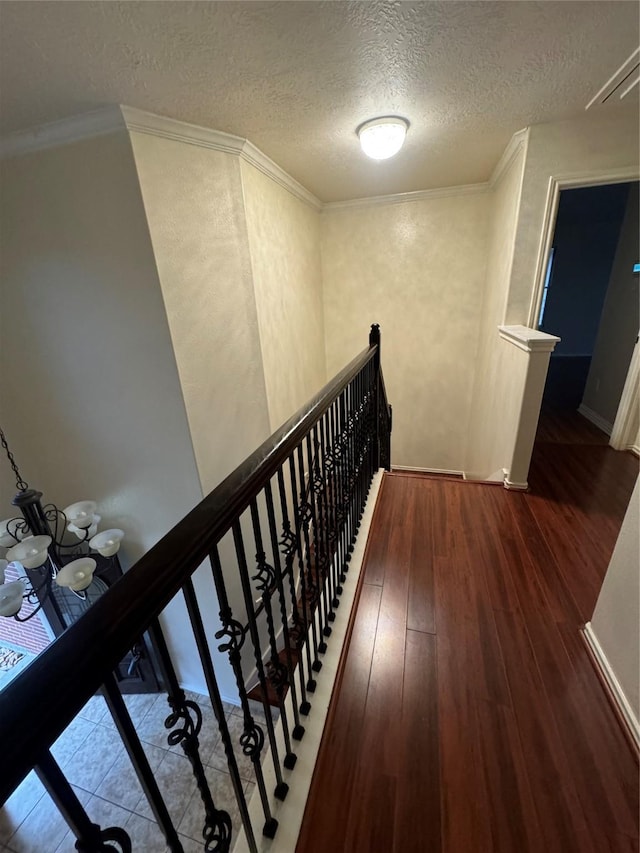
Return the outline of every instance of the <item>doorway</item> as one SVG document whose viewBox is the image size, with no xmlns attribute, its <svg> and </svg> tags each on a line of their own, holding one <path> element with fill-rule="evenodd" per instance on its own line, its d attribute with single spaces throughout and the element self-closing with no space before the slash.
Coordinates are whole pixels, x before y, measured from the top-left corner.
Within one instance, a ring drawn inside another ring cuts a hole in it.
<svg viewBox="0 0 640 853">
<path fill-rule="evenodd" d="M 638 182 L 561 190 L 537 316 L 537 327 L 562 338 L 551 358 L 542 404 L 540 428 L 555 424 L 555 430 L 571 426 L 589 443 L 609 444 L 638 335 L 639 312 L 638 275 L 634 268 L 638 261 Z"/>
</svg>

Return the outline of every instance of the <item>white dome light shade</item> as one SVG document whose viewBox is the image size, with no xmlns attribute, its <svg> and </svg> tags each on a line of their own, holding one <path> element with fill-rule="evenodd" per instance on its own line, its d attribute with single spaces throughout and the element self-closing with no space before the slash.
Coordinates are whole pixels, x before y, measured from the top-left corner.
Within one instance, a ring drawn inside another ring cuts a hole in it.
<svg viewBox="0 0 640 853">
<path fill-rule="evenodd" d="M 25 588 L 20 580 L 0 585 L 0 616 L 7 617 L 14 616 L 21 610 Z"/>
<path fill-rule="evenodd" d="M 33 569 L 42 565 L 46 560 L 48 555 L 47 550 L 51 544 L 52 540 L 51 536 L 40 535 L 27 537 L 21 542 L 6 551 L 6 556 L 7 560 L 20 562 L 26 569 Z"/>
<path fill-rule="evenodd" d="M 119 550 L 121 541 L 124 536 L 124 532 L 119 529 L 109 529 L 98 534 L 91 539 L 89 543 L 90 547 L 105 557 L 113 556 Z"/>
<path fill-rule="evenodd" d="M 95 560 L 91 558 L 80 558 L 69 563 L 62 568 L 58 573 L 55 578 L 57 584 L 63 587 L 68 587 L 73 590 L 78 592 L 83 590 L 90 586 L 97 565 Z"/>
<path fill-rule="evenodd" d="M 69 523 L 74 524 L 76 527 L 84 529 L 90 527 L 92 524 L 97 505 L 94 501 L 79 501 L 65 508 L 63 512 Z"/>
<path fill-rule="evenodd" d="M 365 122 L 357 130 L 363 152 L 372 159 L 381 160 L 390 158 L 399 152 L 404 142 L 409 124 L 404 118 L 390 116 L 378 118 Z"/>
<path fill-rule="evenodd" d="M 94 537 L 96 535 L 98 526 L 101 520 L 101 516 L 99 514 L 95 514 L 91 525 L 87 528 L 82 528 L 72 523 L 68 524 L 67 530 L 75 535 L 79 539 L 83 541 L 88 538 Z"/>
</svg>

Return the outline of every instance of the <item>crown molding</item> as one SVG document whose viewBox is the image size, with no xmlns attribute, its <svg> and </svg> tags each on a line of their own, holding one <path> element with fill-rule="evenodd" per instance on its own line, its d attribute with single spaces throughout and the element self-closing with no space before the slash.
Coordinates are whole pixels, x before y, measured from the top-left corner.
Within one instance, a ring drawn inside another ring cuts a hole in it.
<svg viewBox="0 0 640 853">
<path fill-rule="evenodd" d="M 260 171 L 299 199 L 317 210 L 321 209 L 322 205 L 321 201 L 248 140 L 244 138 L 129 107 L 122 105 L 121 109 L 126 126 L 129 130 L 237 155 Z"/>
<path fill-rule="evenodd" d="M 493 189 L 506 173 L 514 162 L 521 149 L 527 146 L 529 135 L 529 128 L 524 128 L 514 134 L 511 138 L 493 171 L 489 180 L 489 186 Z"/>
<path fill-rule="evenodd" d="M 141 110 L 124 105 L 107 107 L 13 134 L 0 142 L 0 157 L 8 158 L 122 130 L 147 134 L 183 143 L 216 150 L 235 155 L 249 163 L 299 199 L 318 211 L 322 210 L 322 202 L 247 139 Z"/>
<path fill-rule="evenodd" d="M 256 168 L 286 189 L 299 199 L 318 211 L 321 211 L 324 205 L 319 199 L 279 166 L 252 143 L 246 139 L 241 155 L 242 159 Z"/>
<path fill-rule="evenodd" d="M 246 142 L 244 138 L 199 126 L 168 117 L 155 114 L 127 106 L 121 104 L 120 108 L 125 125 L 130 132 L 138 132 L 196 146 L 225 152 L 240 155 Z"/>
<path fill-rule="evenodd" d="M 0 158 L 5 159 L 37 151 L 60 146 L 84 139 L 100 136 L 127 129 L 120 107 L 111 105 L 100 109 L 45 124 L 11 134 L 0 141 Z"/>
<path fill-rule="evenodd" d="M 489 182 L 479 183 L 394 194 L 370 197 L 334 202 L 328 202 L 323 205 L 323 211 L 336 211 L 346 209 L 354 209 L 422 201 L 428 199 L 477 194 L 486 192 L 489 188 Z"/>
</svg>

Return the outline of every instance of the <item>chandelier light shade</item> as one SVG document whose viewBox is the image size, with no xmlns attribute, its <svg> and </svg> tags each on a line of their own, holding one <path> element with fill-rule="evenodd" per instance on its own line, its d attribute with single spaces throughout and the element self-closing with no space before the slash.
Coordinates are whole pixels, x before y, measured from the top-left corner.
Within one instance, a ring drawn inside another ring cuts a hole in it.
<svg viewBox="0 0 640 853">
<path fill-rule="evenodd" d="M 63 627 L 68 622 L 54 592 L 55 587 L 82 600 L 87 607 L 90 603 L 89 592 L 97 569 L 104 569 L 114 561 L 124 535 L 123 530 L 111 529 L 98 533 L 101 516 L 96 513 L 97 502 L 87 500 L 74 503 L 61 510 L 53 504 L 41 504 L 42 493 L 30 488 L 22 478 L 3 432 L 0 428 L 0 442 L 15 476 L 18 491 L 12 502 L 22 515 L 0 521 L 0 548 L 6 548 L 5 559 L 0 559 L 0 616 L 11 617 L 22 623 L 33 617 L 48 601 Z M 33 606 L 21 613 L 25 600 Z M 9 580 L 7 570 L 11 571 L 13 578 Z"/>
<path fill-rule="evenodd" d="M 115 554 L 119 549 L 121 540 L 124 536 L 124 531 L 117 529 L 112 529 L 96 534 L 89 542 L 89 546 L 100 554 L 105 557 L 109 557 Z"/>
<path fill-rule="evenodd" d="M 55 578 L 56 583 L 63 587 L 68 587 L 74 591 L 80 591 L 84 590 L 91 584 L 95 570 L 97 565 L 95 560 L 89 557 L 83 557 L 75 560 L 65 565 L 57 574 Z"/>
<path fill-rule="evenodd" d="M 408 120 L 395 116 L 387 116 L 370 120 L 365 122 L 357 128 L 357 132 L 363 152 L 372 159 L 383 160 L 392 157 L 399 152 L 403 145 L 409 125 Z"/>
<path fill-rule="evenodd" d="M 10 561 L 15 561 L 21 564 L 25 568 L 30 569 L 34 569 L 42 565 L 47 559 L 48 553 L 48 549 L 52 542 L 52 537 L 47 535 L 34 536 L 32 535 L 26 537 L 16 545 L 8 549 L 6 553 L 6 559 Z"/>
</svg>

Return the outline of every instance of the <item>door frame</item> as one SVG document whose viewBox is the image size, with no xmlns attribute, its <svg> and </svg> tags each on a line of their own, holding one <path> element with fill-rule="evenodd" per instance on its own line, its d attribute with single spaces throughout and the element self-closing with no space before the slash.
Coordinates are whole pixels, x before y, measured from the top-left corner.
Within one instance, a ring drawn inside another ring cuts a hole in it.
<svg viewBox="0 0 640 853">
<path fill-rule="evenodd" d="M 528 326 L 533 329 L 537 328 L 537 324 L 543 292 L 548 260 L 552 246 L 558 210 L 560 191 L 570 189 L 640 181 L 640 169 L 637 165 L 606 170 L 596 170 L 588 172 L 558 174 L 549 176 L 542 231 L 537 254 L 535 282 L 529 309 Z M 640 346 L 636 343 L 628 370 L 624 388 L 618 408 L 609 444 L 617 450 L 624 450 L 631 446 L 637 436 L 628 434 L 633 429 L 634 419 L 640 400 L 638 385 L 640 378 Z"/>
</svg>

